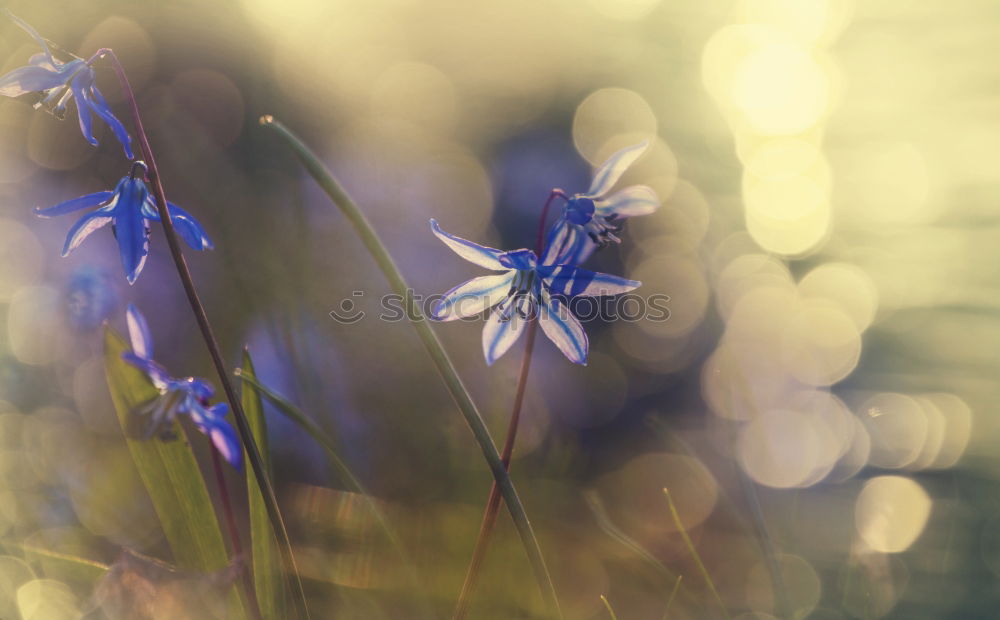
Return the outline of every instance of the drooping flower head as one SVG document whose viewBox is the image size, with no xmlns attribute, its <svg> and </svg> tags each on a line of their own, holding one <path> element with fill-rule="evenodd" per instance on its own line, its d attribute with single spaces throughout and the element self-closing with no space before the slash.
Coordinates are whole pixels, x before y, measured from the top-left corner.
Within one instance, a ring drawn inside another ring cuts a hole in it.
<svg viewBox="0 0 1000 620">
<path fill-rule="evenodd" d="M 80 57 L 64 63 L 54 57 L 47 42 L 31 26 L 3 8 L 3 13 L 34 38 L 43 51 L 30 57 L 28 65 L 15 69 L 0 77 L 0 95 L 11 97 L 33 94 L 38 97 L 35 108 L 44 108 L 60 119 L 64 118 L 68 104 L 71 99 L 75 101 L 82 135 L 96 147 L 99 143 L 93 135 L 93 114 L 105 122 L 122 145 L 127 158 L 133 159 L 130 136 L 121 122 L 113 115 L 107 102 L 95 83 L 95 73 L 93 67 Z"/>
<path fill-rule="evenodd" d="M 141 161 L 135 161 L 129 175 L 121 179 L 114 190 L 94 193 L 70 200 L 48 208 L 35 208 L 35 214 L 44 217 L 54 217 L 87 208 L 98 208 L 80 218 L 69 231 L 62 253 L 65 257 L 83 242 L 88 235 L 110 223 L 118 242 L 122 262 L 128 282 L 134 284 L 145 263 L 149 245 L 150 222 L 161 221 L 153 196 L 143 179 L 147 166 Z M 168 203 L 168 210 L 174 227 L 179 236 L 192 248 L 198 250 L 213 249 L 213 244 L 200 224 L 187 212 L 173 203 Z"/>
<path fill-rule="evenodd" d="M 639 282 L 607 274 L 589 271 L 572 265 L 540 263 L 534 251 L 523 249 L 506 252 L 483 246 L 447 233 L 432 218 L 431 227 L 435 235 L 462 258 L 479 266 L 502 273 L 474 278 L 455 287 L 446 293 L 433 309 L 431 315 L 435 320 L 448 321 L 472 316 L 489 309 L 494 309 L 484 327 L 482 341 L 486 363 L 491 364 L 508 350 L 518 338 L 537 310 L 540 326 L 546 335 L 571 362 L 586 365 L 589 344 L 586 333 L 577 319 L 557 296 L 603 296 L 624 293 L 640 286 Z"/>
<path fill-rule="evenodd" d="M 590 188 L 585 192 L 567 196 L 565 211 L 549 233 L 542 261 L 551 264 L 581 264 L 599 247 L 620 242 L 619 234 L 624 219 L 651 213 L 659 207 L 659 199 L 651 188 L 641 185 L 629 186 L 609 196 L 608 193 L 626 171 L 645 151 L 648 146 L 648 140 L 619 150 L 595 170 Z"/>
<path fill-rule="evenodd" d="M 242 466 L 242 448 L 234 430 L 225 418 L 229 408 L 226 403 L 208 404 L 215 390 L 207 380 L 193 377 L 172 378 L 163 367 L 152 359 L 152 338 L 145 319 L 135 306 L 131 304 L 127 308 L 126 317 L 133 351 L 121 354 L 124 360 L 144 373 L 159 392 L 158 396 L 138 406 L 132 413 L 131 435 L 148 440 L 155 437 L 164 440 L 174 440 L 173 425 L 177 415 L 188 415 L 199 431 L 208 436 L 219 453 L 237 469 Z"/>
</svg>

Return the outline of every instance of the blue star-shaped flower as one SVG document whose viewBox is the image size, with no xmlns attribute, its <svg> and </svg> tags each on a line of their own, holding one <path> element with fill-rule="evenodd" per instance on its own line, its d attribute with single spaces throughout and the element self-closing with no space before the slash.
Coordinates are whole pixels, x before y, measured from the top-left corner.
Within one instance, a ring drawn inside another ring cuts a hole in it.
<svg viewBox="0 0 1000 620">
<path fill-rule="evenodd" d="M 566 196 L 559 192 L 567 201 L 563 215 L 550 232 L 543 255 L 543 262 L 551 264 L 581 264 L 598 248 L 621 241 L 616 235 L 621 229 L 624 219 L 651 213 L 659 207 L 660 201 L 652 188 L 641 185 L 627 187 L 609 196 L 607 194 L 624 173 L 643 153 L 648 145 L 648 140 L 641 143 L 624 148 L 615 153 L 595 171 L 590 188 L 584 193 Z"/>
<path fill-rule="evenodd" d="M 588 350 L 588 339 L 579 321 L 555 295 L 576 296 L 602 296 L 623 293 L 638 287 L 642 283 L 611 275 L 589 271 L 572 265 L 539 263 L 533 250 L 523 249 L 506 252 L 482 246 L 442 231 L 436 221 L 431 219 L 433 233 L 461 257 L 479 266 L 504 273 L 474 278 L 448 291 L 432 310 L 431 318 L 446 321 L 472 316 L 488 309 L 496 307 L 484 327 L 483 346 L 486 362 L 490 365 L 510 348 L 520 335 L 537 308 L 540 325 L 546 335 L 571 362 L 586 365 Z"/>
<path fill-rule="evenodd" d="M 70 200 L 48 208 L 35 208 L 35 214 L 44 217 L 52 217 L 91 207 L 99 207 L 82 217 L 69 231 L 62 253 L 65 257 L 93 232 L 110 223 L 117 238 L 123 266 L 129 283 L 134 283 L 143 267 L 148 253 L 150 222 L 161 220 L 153 197 L 142 177 L 146 168 L 142 161 L 135 161 L 129 175 L 121 179 L 114 190 L 94 193 Z M 179 236 L 192 248 L 198 250 L 212 249 L 213 245 L 202 227 L 191 215 L 175 204 L 168 202 L 168 210 L 174 227 Z"/>
<path fill-rule="evenodd" d="M 133 425 L 129 430 L 131 435 L 148 440 L 156 437 L 165 440 L 174 439 L 173 423 L 177 415 L 188 415 L 199 431 L 208 436 L 219 453 L 236 468 L 242 468 L 242 448 L 234 430 L 225 418 L 229 408 L 225 402 L 209 406 L 209 399 L 215 394 L 212 386 L 207 380 L 191 377 L 178 379 L 171 377 L 163 367 L 152 359 L 152 340 L 148 326 L 143 316 L 134 305 L 130 304 L 127 309 L 126 317 L 133 351 L 121 354 L 124 360 L 144 373 L 160 394 L 149 401 L 138 406 L 133 412 Z"/>
<path fill-rule="evenodd" d="M 107 102 L 95 83 L 95 72 L 88 62 L 78 57 L 65 63 L 54 58 L 46 41 L 29 25 L 6 10 L 2 11 L 19 26 L 30 34 L 41 47 L 43 51 L 32 56 L 28 65 L 16 69 L 0 77 L 0 95 L 15 97 L 33 93 L 40 97 L 34 108 L 44 107 L 60 119 L 64 117 L 69 99 L 75 99 L 82 136 L 96 147 L 99 143 L 93 135 L 92 122 L 94 113 L 106 123 L 121 143 L 128 158 L 132 159 L 131 139 L 122 123 L 113 115 Z"/>
</svg>

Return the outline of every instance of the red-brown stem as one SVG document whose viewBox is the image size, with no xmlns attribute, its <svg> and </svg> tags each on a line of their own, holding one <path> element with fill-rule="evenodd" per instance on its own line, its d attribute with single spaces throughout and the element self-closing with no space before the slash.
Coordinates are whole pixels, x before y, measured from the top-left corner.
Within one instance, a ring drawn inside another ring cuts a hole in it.
<svg viewBox="0 0 1000 620">
<path fill-rule="evenodd" d="M 169 215 L 167 202 L 155 159 L 143 126 L 136 99 L 124 69 L 113 50 L 105 48 L 95 53 L 91 60 L 108 57 L 118 78 L 129 106 L 141 154 L 148 167 L 148 180 L 152 188 L 164 233 L 180 279 L 232 411 L 241 440 L 264 500 L 287 570 L 296 589 L 295 597 L 303 617 L 308 618 L 309 614 L 304 591 L 292 551 L 286 527 L 280 513 L 274 488 L 263 466 L 262 460 L 240 400 L 234 389 L 203 305 L 198 295 L 189 269 L 180 247 L 177 235 Z"/>
<path fill-rule="evenodd" d="M 473 553 L 453 615 L 453 620 L 462 620 L 467 616 L 471 601 L 488 548 L 499 511 L 501 499 L 499 488 L 494 480 L 491 488 Z M 504 444 L 500 456 L 504 467 L 509 470 L 509 466 L 517 433 L 532 357 L 532 353 L 538 325 L 536 320 L 531 320 L 527 327 L 526 341 L 517 388 Z M 556 197 L 567 198 L 563 190 L 555 189 L 550 194 L 541 213 L 536 239 L 536 253 L 540 261 L 543 248 L 545 226 L 550 205 Z"/>
<path fill-rule="evenodd" d="M 233 557 L 244 564 L 241 573 L 251 609 L 251 616 L 257 620 L 262 618 L 252 576 L 247 559 L 243 555 L 239 532 L 231 502 L 221 458 L 217 449 L 213 443 L 211 449 L 212 463 L 223 509 L 224 516 L 230 537 Z"/>
</svg>

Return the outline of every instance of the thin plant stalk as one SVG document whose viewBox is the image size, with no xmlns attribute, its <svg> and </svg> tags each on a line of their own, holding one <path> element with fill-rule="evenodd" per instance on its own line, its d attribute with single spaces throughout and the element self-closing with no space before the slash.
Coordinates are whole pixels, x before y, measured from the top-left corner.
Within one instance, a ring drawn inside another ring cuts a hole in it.
<svg viewBox="0 0 1000 620">
<path fill-rule="evenodd" d="M 236 425 L 261 492 L 272 524 L 278 536 L 279 544 L 287 570 L 291 574 L 301 615 L 308 619 L 309 614 L 305 595 L 284 521 L 281 515 L 273 485 L 268 477 L 240 400 L 233 388 L 221 354 L 220 349 L 180 247 L 176 232 L 170 219 L 167 202 L 155 158 L 146 135 L 136 99 L 124 69 L 112 49 L 104 48 L 95 53 L 88 63 L 104 57 L 109 58 L 116 73 L 129 106 L 142 157 L 146 164 L 148 181 L 152 187 L 158 211 L 168 245 L 188 300 L 194 314 L 217 374 L 233 412 Z"/>
<path fill-rule="evenodd" d="M 668 489 L 663 488 L 674 523 L 682 537 L 708 587 L 726 618 L 730 617 L 726 606 L 701 558 L 687 533 Z"/>
<path fill-rule="evenodd" d="M 606 596 L 602 594 L 600 598 L 609 615 L 611 620 L 619 620 L 612 606 Z"/>
<path fill-rule="evenodd" d="M 242 546 L 234 512 L 233 510 L 222 464 L 222 459 L 215 445 L 211 443 L 211 459 L 223 509 L 224 516 L 230 536 L 233 557 L 240 558 L 243 554 Z M 249 571 L 241 571 L 251 613 L 253 618 L 260 620 L 261 614 L 252 577 Z"/>
<path fill-rule="evenodd" d="M 386 248 L 364 214 L 314 153 L 294 134 L 268 114 L 260 119 L 261 125 L 274 132 L 285 141 L 308 172 L 349 221 L 387 280 L 393 292 L 401 296 L 413 326 L 480 447 L 510 513 L 515 526 L 527 554 L 544 600 L 553 615 L 562 618 L 557 596 L 532 527 L 519 496 L 480 412 L 470 396 L 448 355 L 413 298 L 412 292 Z"/>
<path fill-rule="evenodd" d="M 345 482 L 364 498 L 373 516 L 392 546 L 396 548 L 415 586 L 422 594 L 425 590 L 414 567 L 414 563 L 401 539 L 367 489 L 337 452 L 333 441 L 318 424 L 292 403 L 252 376 L 237 368 L 233 374 L 273 403 L 283 414 L 294 422 L 320 445 L 327 454 L 334 468 Z"/>
<path fill-rule="evenodd" d="M 674 585 L 670 595 L 667 601 L 664 611 L 663 620 L 668 620 L 670 608 L 679 590 L 681 583 L 682 579 L 682 575 L 678 575 L 677 579 Z"/>
<path fill-rule="evenodd" d="M 501 496 L 495 480 L 492 484 L 470 563 L 453 614 L 453 620 L 463 620 L 468 614 L 471 603 L 471 598 L 477 584 L 491 539 L 499 511 Z M 527 328 L 526 341 L 517 387 L 501 456 L 504 467 L 508 472 L 519 424 L 538 324 L 536 319 L 532 318 Z M 536 254 L 540 259 L 543 248 L 545 225 L 552 201 L 557 197 L 566 197 L 561 190 L 556 189 L 551 192 L 545 203 L 540 216 L 536 239 Z"/>
</svg>

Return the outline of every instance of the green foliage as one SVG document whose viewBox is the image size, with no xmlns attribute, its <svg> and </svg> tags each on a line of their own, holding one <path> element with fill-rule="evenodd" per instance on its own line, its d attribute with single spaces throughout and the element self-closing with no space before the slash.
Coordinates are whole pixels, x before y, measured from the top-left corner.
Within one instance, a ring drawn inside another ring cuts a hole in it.
<svg viewBox="0 0 1000 620">
<path fill-rule="evenodd" d="M 247 481 L 254 583 L 262 618 L 285 618 L 285 603 L 280 570 L 280 558 L 275 534 L 270 521 L 264 499 L 252 471 L 248 469 L 246 473 Z M 241 401 L 266 470 L 271 475 L 271 464 L 267 431 L 260 395 L 250 382 L 244 382 L 241 391 Z M 241 373 L 245 376 L 255 378 L 255 372 L 249 352 L 244 351 Z"/>
</svg>

